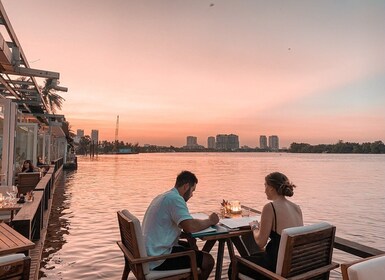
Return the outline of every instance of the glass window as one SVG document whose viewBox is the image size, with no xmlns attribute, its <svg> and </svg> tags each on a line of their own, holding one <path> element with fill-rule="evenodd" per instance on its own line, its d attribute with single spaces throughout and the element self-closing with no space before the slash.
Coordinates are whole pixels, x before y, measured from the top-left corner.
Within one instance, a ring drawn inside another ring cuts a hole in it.
<svg viewBox="0 0 385 280">
<path fill-rule="evenodd" d="M 33 150 L 37 146 L 35 139 L 35 131 L 38 125 L 34 124 L 18 124 L 16 131 L 15 148 L 15 171 L 21 170 L 22 165 L 25 159 L 31 160 L 36 165 L 36 161 L 35 157 L 36 151 Z"/>
</svg>

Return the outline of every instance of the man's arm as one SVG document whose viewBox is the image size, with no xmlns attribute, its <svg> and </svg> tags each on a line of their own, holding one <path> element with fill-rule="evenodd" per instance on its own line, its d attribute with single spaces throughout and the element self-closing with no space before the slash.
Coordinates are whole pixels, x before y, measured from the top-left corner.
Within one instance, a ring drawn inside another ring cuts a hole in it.
<svg viewBox="0 0 385 280">
<path fill-rule="evenodd" d="M 216 213 L 212 213 L 209 217 L 208 219 L 191 219 L 183 220 L 183 221 L 179 223 L 179 227 L 183 229 L 184 232 L 191 233 L 196 232 L 207 228 L 213 225 L 215 225 L 219 222 L 219 218 L 217 214 Z"/>
</svg>

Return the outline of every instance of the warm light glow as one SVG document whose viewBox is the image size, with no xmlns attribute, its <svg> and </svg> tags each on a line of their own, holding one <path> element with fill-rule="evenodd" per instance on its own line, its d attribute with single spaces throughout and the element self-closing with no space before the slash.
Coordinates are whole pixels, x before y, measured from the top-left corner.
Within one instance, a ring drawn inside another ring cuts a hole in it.
<svg viewBox="0 0 385 280">
<path fill-rule="evenodd" d="M 340 140 L 362 143 L 385 139 L 385 51 L 385 37 L 382 30 L 385 7 L 381 1 L 375 4 L 363 1 L 319 1 L 316 6 L 310 1 L 240 1 L 224 0 L 211 7 L 203 2 L 190 0 L 175 2 L 151 1 L 144 4 L 140 1 L 60 1 L 50 6 L 42 1 L 18 0 L 2 0 L 3 4 L 32 68 L 52 70 L 60 73 L 60 83 L 69 89 L 67 93 L 60 93 L 65 99 L 63 110 L 56 113 L 65 115 L 73 130 L 84 129 L 87 136 L 92 129 L 98 129 L 100 140 L 114 140 L 116 115 L 120 115 L 119 140 L 132 143 L 182 146 L 186 144 L 186 135 L 198 136 L 198 144 L 207 146 L 207 137 L 223 133 L 239 135 L 240 145 L 259 146 L 259 135 L 279 135 L 281 148 L 293 142 L 306 142 L 310 144 L 336 143 Z"/>
<path fill-rule="evenodd" d="M 230 208 L 231 213 L 239 213 L 243 210 L 241 210 L 241 206 L 240 201 L 231 201 L 230 204 L 231 205 Z"/>
</svg>

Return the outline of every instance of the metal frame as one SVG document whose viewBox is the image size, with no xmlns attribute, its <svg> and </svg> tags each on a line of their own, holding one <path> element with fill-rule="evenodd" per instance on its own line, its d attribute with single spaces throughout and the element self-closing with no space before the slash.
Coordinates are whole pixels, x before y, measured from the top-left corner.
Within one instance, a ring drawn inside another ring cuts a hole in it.
<svg viewBox="0 0 385 280">
<path fill-rule="evenodd" d="M 52 79 L 51 88 L 60 91 L 67 91 L 67 88 L 58 85 L 58 81 L 60 77 L 60 73 L 51 71 L 30 68 L 23 50 L 14 30 L 6 13 L 3 5 L 0 0 L 0 24 L 4 26 L 11 41 L 6 41 L 0 32 L 0 98 L 10 98 L 16 100 L 20 110 L 25 113 L 40 114 L 39 119 L 45 119 L 46 124 L 49 120 L 43 115 L 50 113 L 48 107 L 43 98 L 41 90 L 37 82 L 35 77 L 50 78 Z"/>
</svg>

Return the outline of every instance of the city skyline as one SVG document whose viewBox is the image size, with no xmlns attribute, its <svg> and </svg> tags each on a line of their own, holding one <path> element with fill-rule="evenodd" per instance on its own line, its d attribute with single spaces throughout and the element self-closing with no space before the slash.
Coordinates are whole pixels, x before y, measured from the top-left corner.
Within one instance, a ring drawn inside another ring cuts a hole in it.
<svg viewBox="0 0 385 280">
<path fill-rule="evenodd" d="M 239 148 L 245 147 L 265 149 L 285 149 L 289 148 L 291 143 L 304 144 L 311 144 L 307 142 L 294 141 L 290 143 L 286 146 L 281 144 L 281 139 L 279 135 L 259 135 L 257 136 L 255 144 L 249 145 L 243 144 L 239 135 L 235 135 L 239 138 Z M 214 145 L 211 149 L 215 147 L 216 139 L 217 135 L 228 135 L 226 134 L 216 134 L 216 137 L 212 135 L 206 137 L 206 139 L 202 141 L 199 141 L 199 137 L 191 135 L 184 136 L 184 142 L 180 146 L 169 144 L 158 145 L 153 143 L 142 143 L 127 141 L 120 139 L 116 139 L 120 142 L 122 141 L 126 143 L 136 144 L 137 143 L 141 146 L 147 146 L 151 145 L 158 146 L 163 146 L 167 147 L 171 146 L 180 147 L 185 147 L 202 146 L 206 148 L 210 148 L 210 144 L 208 143 L 212 141 Z M 91 129 L 90 134 L 85 133 L 83 129 L 78 129 L 75 135 L 77 143 L 82 136 L 88 136 L 93 140 L 92 133 L 94 130 L 98 135 L 100 130 L 96 129 Z M 333 143 L 312 143 L 312 145 L 323 145 L 321 144 L 331 145 L 336 144 L 340 142 L 351 143 L 359 143 L 357 144 L 369 143 L 377 141 L 381 141 L 384 142 L 383 139 L 378 139 L 374 141 L 365 141 L 361 142 L 347 141 L 340 139 Z M 114 142 L 115 139 L 110 140 L 108 139 L 101 139 L 97 136 L 98 142 L 106 141 L 110 142 Z M 229 135 L 233 135 L 235 134 L 230 133 Z"/>
<path fill-rule="evenodd" d="M 282 148 L 293 142 L 302 142 L 312 144 L 332 144 L 339 141 L 364 143 L 385 139 L 385 39 L 382 28 L 385 24 L 385 2 L 380 0 L 360 1 L 319 1 L 315 3 L 307 1 L 238 1 L 223 0 L 212 5 L 204 1 L 119 1 L 77 1 L 71 0 L 52 3 L 42 0 L 2 0 L 3 5 L 32 68 L 59 71 L 61 85 L 69 89 L 67 93 L 58 93 L 65 98 L 62 110 L 56 113 L 65 115 L 73 131 L 81 127 L 88 131 L 98 126 L 100 139 L 114 141 L 116 115 L 120 116 L 119 139 L 126 142 L 145 144 L 183 146 L 186 135 L 194 135 L 204 140 L 215 131 L 219 134 L 233 133 L 240 136 L 240 143 L 251 147 L 259 145 L 257 135 L 279 135 Z"/>
</svg>

